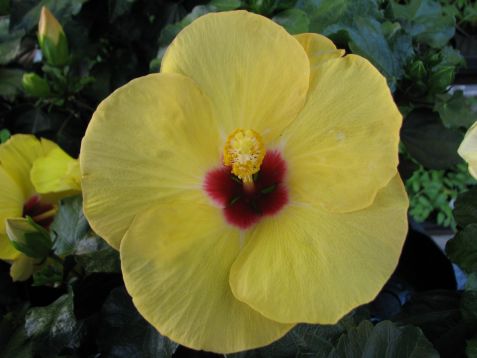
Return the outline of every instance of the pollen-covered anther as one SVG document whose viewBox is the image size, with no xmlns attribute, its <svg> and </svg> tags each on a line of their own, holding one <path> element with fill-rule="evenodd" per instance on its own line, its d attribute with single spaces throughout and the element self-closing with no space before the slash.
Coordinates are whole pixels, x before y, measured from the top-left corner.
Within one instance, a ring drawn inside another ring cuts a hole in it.
<svg viewBox="0 0 477 358">
<path fill-rule="evenodd" d="M 265 149 L 263 141 L 260 135 L 255 131 L 251 129 L 236 129 L 227 138 L 224 149 L 224 165 L 233 167 L 230 172 L 242 180 L 244 184 L 248 184 L 253 183 L 253 175 L 259 171 L 265 155 Z"/>
</svg>

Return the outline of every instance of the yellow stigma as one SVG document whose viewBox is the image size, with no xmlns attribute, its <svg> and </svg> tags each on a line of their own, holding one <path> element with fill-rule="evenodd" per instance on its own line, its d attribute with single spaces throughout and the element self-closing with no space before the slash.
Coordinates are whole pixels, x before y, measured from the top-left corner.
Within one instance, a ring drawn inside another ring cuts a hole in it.
<svg viewBox="0 0 477 358">
<path fill-rule="evenodd" d="M 265 149 L 263 141 L 260 135 L 256 131 L 249 129 L 236 129 L 227 138 L 224 149 L 224 165 L 232 167 L 232 173 L 242 180 L 245 184 L 254 182 L 252 176 L 259 171 L 265 154 Z"/>
</svg>

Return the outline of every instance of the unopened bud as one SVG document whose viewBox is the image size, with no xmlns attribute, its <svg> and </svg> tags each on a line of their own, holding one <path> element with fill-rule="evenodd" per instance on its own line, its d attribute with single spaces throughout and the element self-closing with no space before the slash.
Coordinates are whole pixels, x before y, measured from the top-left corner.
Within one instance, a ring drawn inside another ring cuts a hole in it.
<svg viewBox="0 0 477 358">
<path fill-rule="evenodd" d="M 61 25 L 51 12 L 47 8 L 43 6 L 41 10 L 40 18 L 38 28 L 38 40 L 42 53 L 48 64 L 55 66 L 65 66 L 69 61 L 70 56 L 69 55 L 68 45 L 66 36 Z"/>
<path fill-rule="evenodd" d="M 35 258 L 43 258 L 48 256 L 52 246 L 51 240 L 47 231 L 36 224 L 29 218 L 11 218 L 6 220 L 6 233 L 12 244 L 17 250 L 30 257 Z"/>
<path fill-rule="evenodd" d="M 49 96 L 51 91 L 48 83 L 46 80 L 35 73 L 25 73 L 22 79 L 22 83 L 25 93 L 33 97 L 37 97 L 41 98 Z"/>
</svg>

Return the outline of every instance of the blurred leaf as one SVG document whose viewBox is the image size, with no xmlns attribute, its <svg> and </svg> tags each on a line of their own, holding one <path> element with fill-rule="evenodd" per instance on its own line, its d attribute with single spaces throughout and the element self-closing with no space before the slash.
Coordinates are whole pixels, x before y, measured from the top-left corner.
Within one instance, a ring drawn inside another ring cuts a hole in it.
<svg viewBox="0 0 477 358">
<path fill-rule="evenodd" d="M 376 0 L 356 0 L 352 1 L 344 0 L 299 0 L 296 6 L 310 16 L 310 31 L 327 35 L 334 32 L 326 29 L 330 26 L 335 25 L 339 27 L 343 24 L 351 25 L 355 19 L 360 17 L 367 18 L 379 18 L 380 14 Z"/>
<path fill-rule="evenodd" d="M 404 120 L 403 127 L 401 133 L 401 139 L 405 145 L 410 155 L 428 169 L 446 169 L 460 162 L 461 158 L 457 155 L 457 150 L 463 138 L 462 133 L 458 131 L 444 127 L 437 113 L 423 109 L 417 109 L 410 113 Z"/>
<path fill-rule="evenodd" d="M 124 287 L 120 287 L 113 290 L 105 302 L 101 311 L 99 331 L 97 338 L 97 343 L 101 353 L 107 357 L 116 358 L 134 358 L 132 357 L 165 358 L 171 357 L 179 345 L 160 335 L 158 331 L 142 318 L 140 314 L 138 313 Z"/>
<path fill-rule="evenodd" d="M 473 223 L 477 224 L 477 187 L 475 187 L 460 195 L 457 199 L 455 204 L 454 215 L 457 222 L 459 226 L 464 227 Z"/>
<path fill-rule="evenodd" d="M 49 258 L 44 261 L 39 268 L 37 268 L 33 275 L 33 286 L 40 286 L 59 287 L 63 280 L 63 272 L 64 268 L 62 263 L 58 261 L 51 258 Z"/>
<path fill-rule="evenodd" d="M 22 83 L 23 71 L 18 69 L 0 68 L 0 96 L 9 97 L 13 97 L 22 92 Z"/>
<path fill-rule="evenodd" d="M 109 18 L 110 22 L 114 21 L 119 17 L 125 14 L 130 11 L 132 6 L 136 1 L 137 0 L 108 0 Z"/>
<path fill-rule="evenodd" d="M 71 19 L 72 16 L 78 14 L 81 9 L 83 4 L 89 0 L 70 0 L 66 1 L 50 0 L 43 0 L 39 1 L 31 0 L 11 0 L 11 7 L 10 28 L 14 30 L 23 29 L 26 31 L 30 31 L 38 25 L 40 11 L 42 6 L 46 6 L 55 16 L 62 25 Z"/>
<path fill-rule="evenodd" d="M 468 358 L 477 358 L 477 338 L 473 338 L 469 340 L 468 339 L 466 347 L 465 352 Z"/>
<path fill-rule="evenodd" d="M 472 109 L 471 101 L 464 96 L 462 91 L 458 90 L 453 93 L 452 95 L 446 94 L 439 96 L 434 106 L 434 111 L 438 112 L 444 125 L 449 128 L 468 128 L 473 124 L 476 119 L 476 114 Z"/>
<path fill-rule="evenodd" d="M 410 300 L 403 307 L 399 315 L 392 320 L 400 324 L 413 325 L 422 329 L 425 334 L 433 343 L 443 341 L 448 332 L 455 328 L 461 322 L 460 302 L 461 294 L 454 290 L 431 290 L 412 294 Z"/>
<path fill-rule="evenodd" d="M 105 247 L 97 251 L 91 252 L 87 254 L 79 255 L 76 256 L 76 259 L 79 264 L 83 266 L 83 267 L 87 273 L 102 272 L 111 273 L 116 272 L 120 272 L 121 269 L 120 264 L 119 253 L 111 247 L 105 244 Z"/>
<path fill-rule="evenodd" d="M 14 311 L 8 313 L 0 322 L 0 357 L 33 358 L 32 342 L 27 335 L 25 329 L 25 309 L 21 308 L 18 312 Z"/>
<path fill-rule="evenodd" d="M 76 196 L 63 199 L 60 203 L 58 212 L 50 228 L 52 233 L 54 242 L 53 249 L 58 256 L 65 256 L 74 253 L 79 241 L 85 238 L 89 233 L 89 225 L 83 213 L 82 206 L 82 196 Z"/>
<path fill-rule="evenodd" d="M 33 350 L 36 352 L 45 356 L 54 356 L 67 348 L 73 349 L 79 347 L 81 335 L 81 323 L 77 322 L 73 310 L 73 294 L 69 293 L 62 296 L 48 306 L 44 307 L 38 307 L 30 309 L 26 316 L 25 328 L 28 336 L 33 342 Z"/>
<path fill-rule="evenodd" d="M 475 325 L 477 322 L 477 273 L 473 271 L 468 277 L 462 297 L 461 304 L 461 310 L 463 318 L 467 321 Z"/>
<path fill-rule="evenodd" d="M 292 8 L 279 13 L 271 19 L 282 26 L 291 34 L 296 34 L 309 32 L 310 20 L 308 16 L 303 10 Z"/>
<path fill-rule="evenodd" d="M 21 46 L 21 41 L 25 31 L 13 31 L 11 34 L 9 31 L 10 21 L 9 17 L 0 17 L 0 65 L 4 65 L 9 63 L 19 55 Z"/>
<path fill-rule="evenodd" d="M 438 354 L 419 328 L 410 326 L 398 326 L 389 321 L 383 321 L 374 326 L 368 321 L 363 321 L 358 327 L 352 328 L 340 338 L 336 347 L 328 357 L 334 357 L 338 358 L 343 357 L 351 358 L 368 357 L 384 357 L 421 358 L 440 357 Z"/>
<path fill-rule="evenodd" d="M 454 238 L 448 241 L 446 245 L 446 252 L 450 259 L 458 265 L 463 270 L 468 273 L 477 271 L 477 224 L 469 224 L 462 230 L 456 234 Z"/>
<path fill-rule="evenodd" d="M 7 141 L 11 136 L 11 134 L 8 129 L 4 129 L 0 130 L 0 144 L 1 144 Z"/>
<path fill-rule="evenodd" d="M 213 6 L 218 10 L 216 11 L 228 11 L 237 9 L 242 6 L 242 1 L 240 0 L 211 0 L 208 4 L 208 5 Z"/>
<path fill-rule="evenodd" d="M 400 20 L 404 29 L 419 42 L 425 43 L 434 48 L 443 48 L 450 40 L 454 36 L 455 28 L 455 18 L 444 13 L 441 6 L 437 1 L 429 0 L 412 0 L 407 4 L 400 4 L 394 0 L 391 0 L 390 5 L 393 14 L 396 19 Z"/>
</svg>

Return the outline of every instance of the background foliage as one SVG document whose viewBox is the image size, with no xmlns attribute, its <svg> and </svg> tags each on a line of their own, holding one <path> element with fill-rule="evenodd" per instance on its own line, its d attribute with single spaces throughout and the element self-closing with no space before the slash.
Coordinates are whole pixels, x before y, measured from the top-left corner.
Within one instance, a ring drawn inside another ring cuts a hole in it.
<svg viewBox="0 0 477 358">
<path fill-rule="evenodd" d="M 447 255 L 469 276 L 465 289 L 457 290 L 451 262 L 416 225 L 411 228 L 397 272 L 373 302 L 354 311 L 334 326 L 300 325 L 281 340 L 262 349 L 230 355 L 234 357 L 342 357 L 381 356 L 446 357 L 477 356 L 477 192 L 473 189 L 462 195 L 474 182 L 456 151 L 466 130 L 476 118 L 472 102 L 459 91 L 448 91 L 457 75 L 473 69 L 464 45 L 461 49 L 468 59 L 468 66 L 458 47 L 477 34 L 477 6 L 473 1 L 395 0 L 215 0 L 210 1 L 96 0 L 0 0 L 0 143 L 15 133 L 31 133 L 54 140 L 74 157 L 78 155 L 80 142 L 92 113 L 101 100 L 131 79 L 159 70 L 162 56 L 175 35 L 194 19 L 208 12 L 244 9 L 269 17 L 286 28 L 290 33 L 317 32 L 330 37 L 339 47 L 368 58 L 383 74 L 404 117 L 400 155 L 400 170 L 411 198 L 410 216 L 417 222 L 429 221 L 459 231 L 447 247 Z M 13 283 L 8 275 L 9 265 L 0 262 L 0 357 L 151 357 L 214 356 L 181 347 L 159 334 L 138 314 L 124 288 L 117 253 L 91 231 L 81 211 L 81 196 L 63 200 L 51 229 L 54 244 L 51 257 L 42 270 L 26 283 Z M 36 36 L 39 13 L 43 5 L 48 6 L 63 26 L 69 43 L 71 58 L 67 66 L 51 66 L 42 59 Z M 33 90 L 21 83 L 26 73 L 35 75 L 45 84 Z"/>
</svg>

